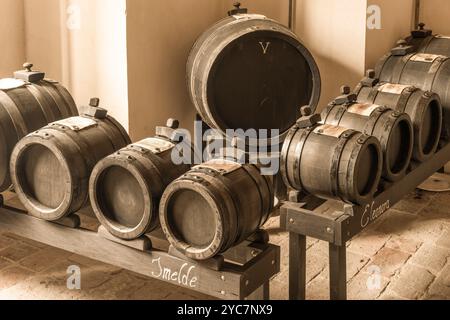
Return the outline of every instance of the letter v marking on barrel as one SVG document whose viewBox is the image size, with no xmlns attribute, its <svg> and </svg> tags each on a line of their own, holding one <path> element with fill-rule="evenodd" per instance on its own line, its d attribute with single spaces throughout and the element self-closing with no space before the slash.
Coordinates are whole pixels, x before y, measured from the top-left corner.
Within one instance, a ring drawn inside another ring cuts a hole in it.
<svg viewBox="0 0 450 320">
<path fill-rule="evenodd" d="M 261 42 L 258 43 L 261 45 L 261 46 L 263 50 L 263 53 L 264 55 L 267 54 L 268 49 L 271 43 L 272 42 L 265 42 L 267 43 Z"/>
</svg>

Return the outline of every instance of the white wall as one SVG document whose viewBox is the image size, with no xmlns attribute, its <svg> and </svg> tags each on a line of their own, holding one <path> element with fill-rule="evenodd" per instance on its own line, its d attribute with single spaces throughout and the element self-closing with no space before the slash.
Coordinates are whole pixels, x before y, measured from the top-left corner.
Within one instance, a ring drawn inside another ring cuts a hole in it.
<svg viewBox="0 0 450 320">
<path fill-rule="evenodd" d="M 432 28 L 434 32 L 446 35 L 450 35 L 450 23 L 449 19 L 450 15 L 450 0 L 421 0 L 421 21 L 427 24 L 427 28 Z"/>
<path fill-rule="evenodd" d="M 25 38 L 24 15 L 24 7 L 23 0 L 0 0 L 0 39 L 2 46 L 0 53 L 0 77 L 11 77 L 13 71 L 19 70 L 25 61 Z"/>
<path fill-rule="evenodd" d="M 415 13 L 414 6 L 414 0 L 368 0 L 368 5 L 378 5 L 381 10 L 381 29 L 368 29 L 366 39 L 366 68 L 374 68 L 378 60 L 395 45 L 397 41 L 404 38 L 409 35 L 414 25 L 414 17 Z M 430 0 L 422 0 L 422 2 L 426 2 Z"/>
<path fill-rule="evenodd" d="M 27 59 L 33 62 L 36 67 L 46 72 L 48 76 L 61 81 L 67 86 L 73 95 L 78 105 L 86 105 L 91 97 L 100 97 L 102 105 L 128 129 L 128 91 L 127 68 L 126 35 L 126 0 L 25 0 L 27 55 Z"/>
<path fill-rule="evenodd" d="M 366 17 L 366 0 L 297 0 L 297 13 L 296 32 L 300 38 L 312 52 L 319 66 L 322 77 L 322 95 L 319 110 L 326 105 L 339 94 L 340 86 L 347 84 L 354 85 L 362 77 L 365 67 L 365 41 L 366 31 L 365 27 Z"/>
</svg>

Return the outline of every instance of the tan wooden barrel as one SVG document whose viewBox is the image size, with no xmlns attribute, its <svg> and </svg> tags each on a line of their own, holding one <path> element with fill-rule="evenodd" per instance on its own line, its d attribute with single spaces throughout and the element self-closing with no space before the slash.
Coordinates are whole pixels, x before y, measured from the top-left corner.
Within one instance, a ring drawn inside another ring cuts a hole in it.
<svg viewBox="0 0 450 320">
<path fill-rule="evenodd" d="M 397 111 L 404 112 L 410 116 L 414 130 L 414 142 L 413 157 L 416 162 L 423 162 L 429 160 L 436 152 L 441 137 L 443 113 L 440 98 L 437 94 L 430 92 L 421 90 L 413 86 L 387 83 L 378 83 L 376 79 L 367 78 L 365 84 L 364 80 L 356 87 L 355 92 L 358 101 L 384 105 Z"/>
<path fill-rule="evenodd" d="M 190 258 L 198 260 L 205 260 L 215 256 L 242 242 L 256 232 L 268 219 L 273 209 L 274 192 L 270 178 L 261 175 L 258 168 L 253 165 L 241 165 L 234 162 L 223 160 L 213 160 L 194 168 L 186 174 L 173 182 L 166 190 L 161 199 L 160 210 L 160 219 L 162 228 L 170 243 L 179 251 Z"/>
<path fill-rule="evenodd" d="M 99 162 L 93 171 L 90 180 L 90 198 L 92 207 L 101 224 L 113 235 L 122 239 L 129 240 L 135 239 L 159 227 L 159 205 L 160 199 L 166 187 L 172 182 L 190 169 L 190 165 L 185 164 L 177 165 L 172 161 L 172 153 L 175 147 L 175 143 L 166 138 L 160 137 L 153 137 L 132 144 Z"/>
<path fill-rule="evenodd" d="M 105 110 L 91 107 L 90 114 L 58 121 L 30 134 L 19 142 L 12 153 L 10 167 L 12 180 L 19 198 L 30 214 L 39 218 L 51 221 L 58 220 L 81 209 L 87 204 L 88 196 L 88 183 L 91 172 L 98 161 L 129 144 L 130 138 L 124 129 L 114 118 L 107 116 Z"/>
<path fill-rule="evenodd" d="M 11 78 L 9 79 L 0 79 L 0 133 L 2 145 L 0 147 L 0 193 L 11 187 L 11 181 L 9 169 L 10 156 L 13 149 L 19 140 L 28 134 L 52 122 L 62 119 L 78 115 L 78 112 L 74 100 L 66 89 L 56 81 L 47 79 L 34 82 L 30 82 L 20 79 Z"/>
<path fill-rule="evenodd" d="M 283 25 L 262 15 L 246 14 L 237 14 L 223 19 L 204 32 L 194 44 L 187 63 L 187 79 L 188 89 L 193 103 L 201 117 L 209 126 L 226 134 L 228 129 L 256 129 L 276 129 L 280 131 L 278 139 L 283 140 L 289 130 L 300 116 L 298 107 L 308 103 L 314 110 L 319 101 L 321 86 L 320 72 L 312 55 L 295 34 Z"/>
<path fill-rule="evenodd" d="M 286 185 L 293 189 L 325 199 L 333 199 L 352 204 L 365 204 L 373 199 L 374 195 L 378 188 L 381 176 L 383 160 L 380 142 L 375 137 L 365 135 L 357 131 L 342 127 L 330 125 L 317 125 L 309 128 L 300 128 L 294 125 L 285 141 L 281 155 L 281 171 Z"/>
<path fill-rule="evenodd" d="M 410 164 L 413 150 L 414 143 L 413 128 L 410 117 L 405 113 L 382 106 L 369 103 L 364 103 L 352 102 L 340 104 L 333 102 L 323 111 L 322 116 L 323 122 L 326 124 L 334 125 L 359 131 L 370 136 L 374 136 L 381 143 L 383 154 L 383 178 L 392 182 L 396 182 L 405 176 Z"/>
</svg>

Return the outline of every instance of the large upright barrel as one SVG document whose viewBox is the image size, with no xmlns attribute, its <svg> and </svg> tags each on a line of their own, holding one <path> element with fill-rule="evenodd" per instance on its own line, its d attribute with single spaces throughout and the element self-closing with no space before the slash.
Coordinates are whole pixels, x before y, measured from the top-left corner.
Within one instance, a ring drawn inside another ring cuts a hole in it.
<svg viewBox="0 0 450 320">
<path fill-rule="evenodd" d="M 196 42 L 189 57 L 187 65 L 187 84 L 192 101 L 204 121 L 211 127 L 225 133 L 227 129 L 245 129 L 278 129 L 282 139 L 300 116 L 299 107 L 305 105 L 315 108 L 319 102 L 321 83 L 319 70 L 312 56 L 294 33 L 284 26 L 262 15 L 238 14 L 224 19 L 205 32 Z"/>
<path fill-rule="evenodd" d="M 261 175 L 257 167 L 253 165 L 242 165 L 228 160 L 212 160 L 193 169 L 170 185 L 166 190 L 161 200 L 160 211 L 161 226 L 169 241 L 173 246 L 188 257 L 197 260 L 205 260 L 223 252 L 245 240 L 257 231 L 268 219 L 273 209 L 274 194 L 272 184 L 269 177 Z"/>
<path fill-rule="evenodd" d="M 11 153 L 17 142 L 28 134 L 52 122 L 62 119 L 78 115 L 78 112 L 74 101 L 66 89 L 56 81 L 44 79 L 45 74 L 41 72 L 36 72 L 31 70 L 32 64 L 24 64 L 27 69 L 16 73 L 21 78 L 0 79 L 0 193 L 11 187 L 11 181 L 9 169 L 9 164 Z"/>
<path fill-rule="evenodd" d="M 421 90 L 414 86 L 397 84 L 383 83 L 378 83 L 372 78 L 368 77 L 361 82 L 356 88 L 357 101 L 373 104 L 383 105 L 398 111 L 407 113 L 410 117 L 414 128 L 414 142 L 413 157 L 415 161 L 422 162 L 428 160 L 436 152 L 441 135 L 442 125 L 442 108 L 439 96 L 431 92 Z"/>
<path fill-rule="evenodd" d="M 327 124 L 339 126 L 363 132 L 365 134 L 376 137 L 381 143 L 383 154 L 383 176 L 387 181 L 395 182 L 404 177 L 409 166 L 411 159 L 413 147 L 413 130 L 411 121 L 408 115 L 382 106 L 366 103 L 351 102 L 346 104 L 338 104 L 332 103 L 323 111 L 322 116 L 323 122 Z"/>
<path fill-rule="evenodd" d="M 18 143 L 13 152 L 11 159 L 11 176 L 19 199 L 32 216 L 51 221 L 58 220 L 81 209 L 88 203 L 88 182 L 92 170 L 98 161 L 131 143 L 130 138 L 121 125 L 114 119 L 106 114 L 106 110 L 91 107 L 87 114 L 55 122 L 27 136 Z"/>
<path fill-rule="evenodd" d="M 176 144 L 167 137 L 155 136 L 132 144 L 99 162 L 93 171 L 90 180 L 90 198 L 93 210 L 101 223 L 114 236 L 127 240 L 135 239 L 159 227 L 159 207 L 160 199 L 166 187 L 172 182 L 190 169 L 190 165 L 186 164 L 176 165 L 173 159 L 173 154 Z"/>
<path fill-rule="evenodd" d="M 397 84 L 412 85 L 425 91 L 429 91 L 434 92 L 440 96 L 443 109 L 443 133 L 446 138 L 450 137 L 450 81 L 448 80 L 450 76 L 450 57 L 431 54 L 415 53 L 403 55 L 399 54 L 389 53 L 382 58 L 376 67 L 376 78 L 379 78 L 381 82 L 385 82 Z"/>
<path fill-rule="evenodd" d="M 295 125 L 291 130 L 284 143 L 281 158 L 281 171 L 286 185 L 293 189 L 327 199 L 335 199 L 348 203 L 365 204 L 372 199 L 378 187 L 382 171 L 382 156 L 380 143 L 375 137 L 365 135 L 360 132 L 346 128 L 330 125 L 316 125 L 309 128 L 301 128 Z"/>
</svg>

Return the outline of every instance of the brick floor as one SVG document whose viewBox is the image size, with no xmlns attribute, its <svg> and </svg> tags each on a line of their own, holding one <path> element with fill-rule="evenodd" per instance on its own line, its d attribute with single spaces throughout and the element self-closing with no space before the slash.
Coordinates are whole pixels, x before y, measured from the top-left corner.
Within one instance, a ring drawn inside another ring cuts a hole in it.
<svg viewBox="0 0 450 320">
<path fill-rule="evenodd" d="M 415 192 L 407 197 L 386 214 L 376 223 L 348 244 L 348 299 L 383 299 L 387 300 L 408 299 L 443 299 L 450 300 L 450 193 L 435 194 L 426 192 Z M 177 299 L 181 300 L 202 299 L 211 299 L 206 296 L 92 260 L 10 234 L 0 234 L 0 299 Z M 307 271 L 307 299 L 329 299 L 328 276 L 328 247 L 327 243 L 308 238 Z M 281 273 L 271 281 L 271 299 L 288 299 L 288 235 L 279 228 L 279 221 L 275 218 L 270 221 L 266 227 L 271 235 L 271 241 L 282 248 Z M 73 265 L 79 266 L 81 270 L 82 282 L 81 290 L 68 290 L 67 285 L 67 268 Z M 90 224 L 95 227 L 96 222 L 91 220 Z"/>
</svg>

